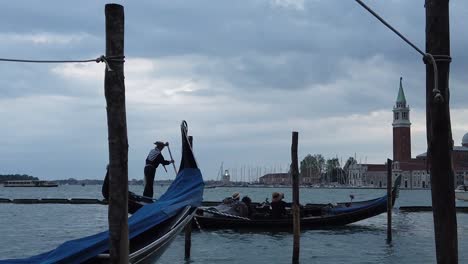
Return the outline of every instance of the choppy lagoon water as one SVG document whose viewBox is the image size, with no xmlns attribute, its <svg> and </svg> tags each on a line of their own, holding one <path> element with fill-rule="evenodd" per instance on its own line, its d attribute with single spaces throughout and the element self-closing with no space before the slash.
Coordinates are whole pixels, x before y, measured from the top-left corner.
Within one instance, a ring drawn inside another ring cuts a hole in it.
<svg viewBox="0 0 468 264">
<path fill-rule="evenodd" d="M 435 252 L 432 213 L 404 213 L 395 209 L 393 217 L 393 244 L 386 245 L 386 218 L 385 214 L 344 227 L 336 229 L 303 231 L 301 235 L 301 263 L 435 263 Z M 65 241 L 89 235 L 107 229 L 107 207 L 102 205 L 38 204 L 34 205 L 0 204 L 0 258 L 9 258 L 26 257 L 52 249 Z M 209 231 L 194 231 L 192 238 L 192 254 L 191 263 L 290 263 L 292 251 L 292 234 L 285 232 L 236 232 L 229 230 Z M 0 198 L 100 198 L 100 186 L 60 186 L 56 188 L 8 188 L 0 187 Z M 300 198 L 302 202 L 328 203 L 349 200 L 349 194 L 353 194 L 356 200 L 364 200 L 383 195 L 386 190 L 362 189 L 309 189 L 303 188 Z M 277 189 L 267 188 L 216 188 L 205 190 L 204 200 L 220 200 L 235 191 L 248 195 L 255 201 L 262 201 Z M 406 191 L 402 190 L 396 207 L 406 205 L 430 205 L 430 191 L 424 190 Z M 157 263 L 184 263 L 184 237 L 180 234 Z M 468 240 L 464 235 L 468 230 L 468 214 L 458 214 L 459 253 L 460 263 L 468 263 L 468 254 L 463 249 L 468 247 Z M 290 200 L 291 189 L 280 189 L 286 196 L 286 200 Z M 142 186 L 130 186 L 131 191 L 142 193 Z M 166 187 L 156 187 L 156 197 L 164 191 Z M 458 206 L 468 206 L 467 202 L 456 201 Z"/>
</svg>

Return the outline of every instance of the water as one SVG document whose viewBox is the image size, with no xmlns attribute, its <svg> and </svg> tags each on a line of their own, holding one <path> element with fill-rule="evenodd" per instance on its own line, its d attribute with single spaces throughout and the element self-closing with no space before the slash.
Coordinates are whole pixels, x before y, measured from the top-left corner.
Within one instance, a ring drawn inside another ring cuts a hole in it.
<svg viewBox="0 0 468 264">
<path fill-rule="evenodd" d="M 435 251 L 432 212 L 404 213 L 395 208 L 393 218 L 393 241 L 391 245 L 386 244 L 386 214 L 343 227 L 331 229 L 303 231 L 301 235 L 301 263 L 435 263 Z M 51 250 L 65 241 L 93 234 L 107 229 L 107 207 L 102 205 L 38 204 L 32 205 L 0 204 L 0 258 L 16 258 L 25 257 Z M 291 263 L 293 236 L 289 232 L 238 232 L 230 230 L 210 231 L 203 231 L 194 230 L 192 237 L 192 254 L 191 263 Z M 0 187 L 0 198 L 100 198 L 100 186 L 60 186 L 56 188 L 8 188 Z M 349 194 L 353 194 L 356 200 L 370 199 L 383 195 L 386 190 L 354 189 L 309 189 L 305 188 L 301 190 L 301 202 L 325 203 L 349 200 Z M 240 191 L 242 196 L 247 194 L 255 201 L 262 201 L 274 191 L 284 192 L 288 202 L 291 197 L 291 189 L 253 188 L 217 188 L 205 190 L 204 200 L 220 200 L 235 191 Z M 402 190 L 396 206 L 419 205 L 430 205 L 430 191 L 425 190 L 407 191 Z M 184 237 L 181 233 L 157 263 L 184 263 Z M 468 240 L 462 235 L 468 232 L 468 214 L 458 214 L 459 254 L 460 263 L 467 263 L 468 253 L 462 249 L 468 247 Z M 156 197 L 165 191 L 166 187 L 155 186 Z M 138 193 L 142 193 L 142 186 L 130 186 L 130 190 Z M 468 206 L 467 202 L 456 201 L 458 206 Z"/>
</svg>

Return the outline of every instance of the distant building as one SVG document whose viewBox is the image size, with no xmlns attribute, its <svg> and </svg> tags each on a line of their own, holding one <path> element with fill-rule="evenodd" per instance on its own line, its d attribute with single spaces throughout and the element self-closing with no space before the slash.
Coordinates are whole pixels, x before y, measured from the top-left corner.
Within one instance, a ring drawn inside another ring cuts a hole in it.
<svg viewBox="0 0 468 264">
<path fill-rule="evenodd" d="M 454 173 L 454 182 L 456 186 L 466 184 L 468 185 L 468 132 L 462 138 L 461 146 L 454 146 L 452 152 L 452 157 Z M 417 159 L 425 161 L 427 157 L 427 153 L 424 153 L 417 156 Z"/>
<path fill-rule="evenodd" d="M 393 153 L 392 176 L 393 180 L 398 176 L 402 175 L 402 188 L 413 189 L 430 188 L 430 175 L 426 163 L 427 153 L 419 154 L 415 159 L 411 157 L 411 135 L 410 110 L 407 104 L 402 84 L 402 80 L 400 77 L 400 85 L 397 98 L 396 103 L 393 109 Z M 387 164 L 354 164 L 349 167 L 348 184 L 355 186 L 367 186 L 383 188 L 386 187 L 387 179 Z M 454 170 L 455 186 L 468 183 L 468 133 L 466 133 L 462 140 L 462 146 L 454 146 L 452 154 Z"/>
<path fill-rule="evenodd" d="M 300 183 L 305 185 L 309 185 L 320 184 L 321 180 L 321 175 L 322 174 L 319 173 L 308 176 L 309 175 L 300 178 Z"/>
<path fill-rule="evenodd" d="M 386 165 L 380 164 L 352 164 L 349 168 L 349 175 L 348 181 L 349 185 L 354 186 L 371 186 L 382 187 L 382 179 L 386 179 Z"/>
<path fill-rule="evenodd" d="M 225 170 L 224 174 L 222 176 L 222 182 L 223 184 L 227 184 L 230 183 L 230 175 L 228 170 Z"/>
<path fill-rule="evenodd" d="M 313 168 L 309 167 L 308 168 L 304 168 L 304 171 L 301 171 L 300 176 L 300 180 L 301 184 L 308 185 L 320 184 L 321 180 L 321 172 L 317 170 L 313 170 Z"/>
<path fill-rule="evenodd" d="M 269 173 L 271 174 L 267 174 L 259 178 L 259 180 L 260 184 L 271 185 L 291 185 L 292 181 L 291 182 L 291 177 L 289 173 Z"/>
</svg>

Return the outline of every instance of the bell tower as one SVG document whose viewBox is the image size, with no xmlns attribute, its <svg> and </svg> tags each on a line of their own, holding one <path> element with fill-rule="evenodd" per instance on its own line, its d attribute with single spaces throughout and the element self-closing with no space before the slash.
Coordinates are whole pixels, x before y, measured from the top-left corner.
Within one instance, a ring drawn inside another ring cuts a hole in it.
<svg viewBox="0 0 468 264">
<path fill-rule="evenodd" d="M 392 122 L 393 129 L 393 161 L 406 161 L 411 159 L 411 137 L 410 126 L 411 126 L 409 113 L 410 111 L 409 107 L 406 103 L 406 100 L 402 84 L 402 78 L 400 78 L 400 85 L 397 98 L 396 100 L 396 104 L 393 109 L 393 124 Z"/>
</svg>

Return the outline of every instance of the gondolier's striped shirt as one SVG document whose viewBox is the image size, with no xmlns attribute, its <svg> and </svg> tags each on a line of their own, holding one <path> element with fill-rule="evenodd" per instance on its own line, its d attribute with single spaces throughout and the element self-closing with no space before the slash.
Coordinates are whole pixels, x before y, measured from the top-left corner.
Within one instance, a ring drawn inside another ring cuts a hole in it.
<svg viewBox="0 0 468 264">
<path fill-rule="evenodd" d="M 146 159 L 146 166 L 151 166 L 155 168 L 157 168 L 159 164 L 167 165 L 171 164 L 171 161 L 168 161 L 164 159 L 164 157 L 161 152 L 162 151 L 157 148 L 153 148 L 155 149 L 151 149 Z"/>
</svg>

